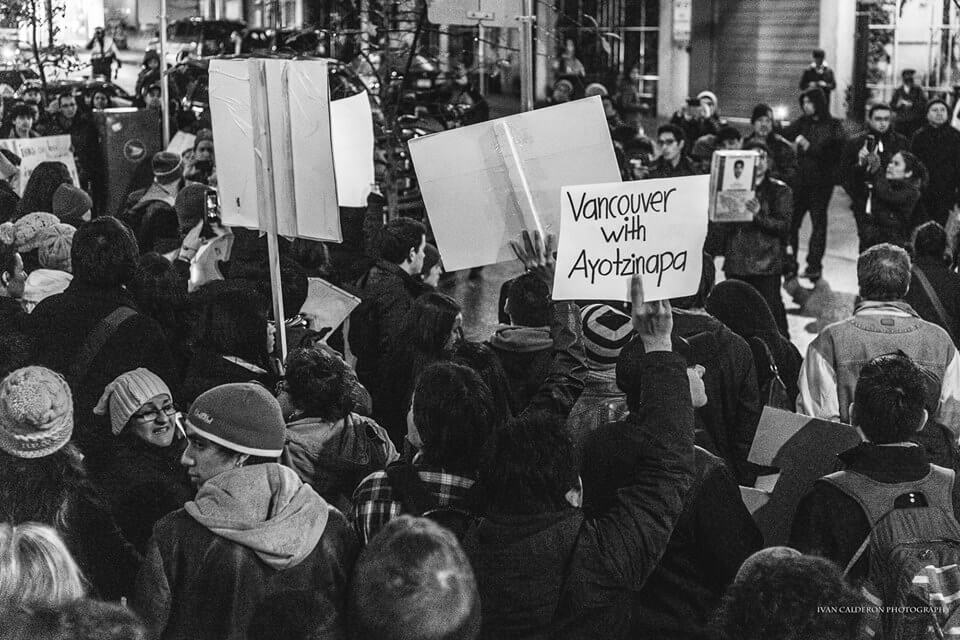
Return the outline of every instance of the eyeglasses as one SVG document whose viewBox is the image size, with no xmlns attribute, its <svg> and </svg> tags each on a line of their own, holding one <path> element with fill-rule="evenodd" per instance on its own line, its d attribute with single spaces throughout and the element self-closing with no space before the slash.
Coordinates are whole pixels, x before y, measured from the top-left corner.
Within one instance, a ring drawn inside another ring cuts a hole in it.
<svg viewBox="0 0 960 640">
<path fill-rule="evenodd" d="M 159 419 L 161 414 L 168 418 L 171 418 L 177 414 L 177 409 L 172 405 L 167 405 L 158 410 L 156 409 L 143 413 L 134 414 L 131 418 L 146 423 L 155 422 Z"/>
</svg>

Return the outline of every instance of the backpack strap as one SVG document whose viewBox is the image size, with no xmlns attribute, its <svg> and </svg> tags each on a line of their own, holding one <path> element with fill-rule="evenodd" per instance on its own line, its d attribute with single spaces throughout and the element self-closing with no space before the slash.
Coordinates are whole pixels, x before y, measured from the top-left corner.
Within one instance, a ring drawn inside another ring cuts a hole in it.
<svg viewBox="0 0 960 640">
<path fill-rule="evenodd" d="M 957 340 L 953 330 L 954 324 L 954 320 L 947 311 L 943 305 L 939 296 L 929 280 L 922 270 L 915 264 L 912 270 L 925 294 L 933 306 L 942 324 L 952 339 Z"/>
<path fill-rule="evenodd" d="M 403 512 L 416 516 L 421 516 L 426 512 L 437 508 L 436 502 L 429 493 L 414 466 L 410 464 L 399 463 L 388 466 L 385 471 L 395 498 L 401 505 Z"/>
<path fill-rule="evenodd" d="M 81 383 L 86 376 L 94 360 L 106 344 L 124 322 L 136 315 L 136 311 L 127 306 L 120 306 L 101 320 L 88 335 L 78 351 L 69 369 L 69 378 L 75 383 Z"/>
</svg>

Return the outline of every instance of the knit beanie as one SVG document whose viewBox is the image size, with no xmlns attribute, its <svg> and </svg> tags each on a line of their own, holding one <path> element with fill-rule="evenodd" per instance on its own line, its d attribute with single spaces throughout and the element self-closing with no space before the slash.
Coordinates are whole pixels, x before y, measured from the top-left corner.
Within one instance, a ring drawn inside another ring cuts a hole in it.
<svg viewBox="0 0 960 640">
<path fill-rule="evenodd" d="M 582 332 L 588 367 L 594 370 L 613 370 L 622 349 L 631 339 L 633 332 L 631 317 L 604 304 L 590 304 L 581 309 Z"/>
<path fill-rule="evenodd" d="M 109 410 L 111 422 L 111 430 L 114 435 L 119 435 L 131 418 L 147 401 L 156 396 L 164 394 L 172 398 L 172 393 L 164 381 L 146 368 L 137 369 L 123 373 L 107 385 L 93 411 L 96 415 L 106 415 Z"/>
<path fill-rule="evenodd" d="M 229 450 L 245 454 L 277 459 L 282 453 L 285 442 L 285 422 L 279 402 L 261 385 L 254 383 L 232 383 L 216 387 L 202 394 L 193 402 L 185 422 L 201 436 Z"/>
<path fill-rule="evenodd" d="M 68 272 L 72 272 L 71 254 L 73 237 L 76 231 L 74 226 L 63 223 L 57 223 L 40 231 L 38 235 L 38 258 L 40 266 L 46 269 L 51 269 Z"/>
<path fill-rule="evenodd" d="M 53 214 L 62 219 L 73 220 L 78 219 L 91 210 L 93 206 L 93 202 L 90 196 L 83 190 L 69 183 L 64 183 L 57 188 L 53 195 L 52 204 Z"/>
<path fill-rule="evenodd" d="M 60 222 L 59 218 L 48 212 L 34 212 L 21 217 L 15 222 L 8 222 L 0 225 L 0 243 L 15 245 L 18 251 L 27 252 L 37 248 L 39 244 L 39 232 L 45 228 L 52 226 Z"/>
<path fill-rule="evenodd" d="M 188 183 L 178 192 L 175 202 L 175 207 L 181 236 L 202 221 L 206 212 L 206 195 L 209 188 L 205 185 L 197 183 Z"/>
<path fill-rule="evenodd" d="M 938 98 L 931 99 L 931 100 L 927 102 L 926 107 L 925 113 L 928 114 L 931 107 L 936 104 L 942 104 L 947 110 L 949 114 L 950 108 L 946 101 L 942 98 Z"/>
<path fill-rule="evenodd" d="M 754 123 L 758 120 L 763 117 L 772 117 L 772 110 L 770 106 L 766 104 L 762 103 L 757 105 L 753 108 L 750 121 L 752 125 Z"/>
<path fill-rule="evenodd" d="M 73 401 L 70 389 L 63 377 L 49 369 L 37 366 L 30 366 L 13 371 L 0 384 L 0 449 L 13 456 L 21 458 L 39 458 L 52 454 L 68 443 L 73 431 Z"/>
<path fill-rule="evenodd" d="M 162 151 L 156 153 L 152 158 L 152 169 L 154 176 L 158 182 L 167 183 L 175 181 L 182 177 L 182 161 L 180 156 L 171 152 Z"/>
</svg>

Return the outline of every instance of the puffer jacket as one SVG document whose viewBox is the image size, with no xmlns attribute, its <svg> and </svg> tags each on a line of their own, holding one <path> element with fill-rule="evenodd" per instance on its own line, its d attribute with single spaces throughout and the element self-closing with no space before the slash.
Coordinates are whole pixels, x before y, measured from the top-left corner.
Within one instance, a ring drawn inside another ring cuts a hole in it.
<svg viewBox="0 0 960 640">
<path fill-rule="evenodd" d="M 752 222 L 715 224 L 716 231 L 724 237 L 721 254 L 725 256 L 724 271 L 727 275 L 773 275 L 782 273 L 783 261 L 783 243 L 789 233 L 793 211 L 793 195 L 791 189 L 779 180 L 768 177 L 759 186 L 756 191 L 760 209 Z"/>
<path fill-rule="evenodd" d="M 345 517 L 300 480 L 294 471 L 279 464 L 267 463 L 232 469 L 206 481 L 193 501 L 162 519 L 157 525 L 137 581 L 133 606 L 148 626 L 151 638 L 210 640 L 244 640 L 253 614 L 259 604 L 284 591 L 308 592 L 313 600 L 318 638 L 345 638 L 344 613 L 348 579 L 358 551 L 356 538 Z"/>
</svg>

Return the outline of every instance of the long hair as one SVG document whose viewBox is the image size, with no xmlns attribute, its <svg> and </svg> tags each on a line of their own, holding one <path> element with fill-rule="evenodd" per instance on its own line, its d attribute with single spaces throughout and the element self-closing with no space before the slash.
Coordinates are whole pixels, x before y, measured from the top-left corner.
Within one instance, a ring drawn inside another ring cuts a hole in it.
<svg viewBox="0 0 960 640">
<path fill-rule="evenodd" d="M 40 522 L 51 526 L 63 533 L 70 529 L 70 514 L 75 498 L 87 488 L 85 471 L 79 451 L 70 443 L 48 456 L 32 459 L 19 458 L 0 450 L 0 520 L 16 524 L 27 522 Z"/>
<path fill-rule="evenodd" d="M 929 181 L 929 173 L 927 168 L 918 156 L 908 151 L 900 151 L 899 153 L 903 158 L 905 165 L 905 170 L 911 172 L 911 177 L 907 179 L 912 185 L 921 191 L 925 189 Z"/>
<path fill-rule="evenodd" d="M 53 212 L 53 196 L 59 186 L 72 182 L 67 166 L 61 162 L 53 161 L 46 161 L 38 164 L 32 173 L 27 183 L 21 200 L 18 206 L 20 216 L 39 211 L 46 212 Z"/>
<path fill-rule="evenodd" d="M 54 529 L 47 525 L 34 522 L 16 525 L 0 521 L 0 607 L 49 605 L 56 606 L 84 597 L 85 585 L 81 571 L 61 538 Z"/>
<path fill-rule="evenodd" d="M 159 253 L 148 253 L 141 256 L 133 279 L 130 286 L 130 290 L 141 312 L 154 318 L 167 330 L 177 326 L 177 312 L 185 308 L 187 296 L 170 261 Z"/>
</svg>

